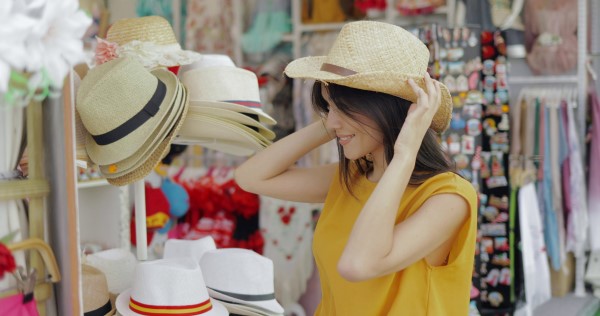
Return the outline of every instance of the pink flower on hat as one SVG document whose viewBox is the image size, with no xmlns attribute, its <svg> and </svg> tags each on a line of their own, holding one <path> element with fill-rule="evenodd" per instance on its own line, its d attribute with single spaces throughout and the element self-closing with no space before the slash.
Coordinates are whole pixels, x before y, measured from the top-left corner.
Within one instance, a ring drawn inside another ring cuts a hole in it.
<svg viewBox="0 0 600 316">
<path fill-rule="evenodd" d="M 97 44 L 95 52 L 95 57 L 96 65 L 100 65 L 106 62 L 114 59 L 119 57 L 118 51 L 119 47 L 117 43 L 107 41 L 97 37 Z"/>
</svg>

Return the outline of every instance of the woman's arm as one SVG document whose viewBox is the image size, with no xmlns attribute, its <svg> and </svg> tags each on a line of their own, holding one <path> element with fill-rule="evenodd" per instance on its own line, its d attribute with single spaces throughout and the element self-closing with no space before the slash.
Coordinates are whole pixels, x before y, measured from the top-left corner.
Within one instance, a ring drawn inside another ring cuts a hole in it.
<svg viewBox="0 0 600 316">
<path fill-rule="evenodd" d="M 428 94 L 411 81 L 411 85 L 418 97 L 417 103 L 411 105 L 407 118 L 396 142 L 394 156 L 384 172 L 375 189 L 364 206 L 354 225 L 347 243 L 338 263 L 338 272 L 345 278 L 351 281 L 359 281 L 373 278 L 403 269 L 413 263 L 431 254 L 451 239 L 456 233 L 469 214 L 467 202 L 456 194 L 441 194 L 430 197 L 419 210 L 405 221 L 395 225 L 397 211 L 415 165 L 416 157 L 424 135 L 431 123 L 433 117 L 439 107 L 440 99 L 440 87 L 427 75 L 425 79 Z M 440 209 L 444 209 L 443 216 L 440 216 Z"/>
<path fill-rule="evenodd" d="M 296 161 L 312 150 L 326 143 L 335 137 L 335 133 L 326 129 L 323 122 L 317 121 L 290 135 L 276 142 L 247 160 L 235 170 L 235 181 L 245 190 L 254 193 L 291 201 L 318 203 L 324 202 L 336 168 L 338 164 L 332 164 L 309 168 L 294 168 Z"/>
</svg>

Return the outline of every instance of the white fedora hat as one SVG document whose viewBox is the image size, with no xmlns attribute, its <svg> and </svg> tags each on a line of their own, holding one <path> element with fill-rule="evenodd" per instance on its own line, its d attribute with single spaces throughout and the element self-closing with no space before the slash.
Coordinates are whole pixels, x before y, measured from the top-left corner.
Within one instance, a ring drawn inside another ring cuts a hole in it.
<svg viewBox="0 0 600 316">
<path fill-rule="evenodd" d="M 151 73 L 133 58 L 126 57 L 116 59 L 105 63 L 90 70 L 82 82 L 78 92 L 76 106 L 83 124 L 90 135 L 86 141 L 86 149 L 91 160 L 97 164 L 108 165 L 130 157 L 144 144 L 165 118 L 177 92 L 178 80 L 174 74 L 166 70 L 158 70 Z"/>
<path fill-rule="evenodd" d="M 345 24 L 333 44 L 327 56 L 306 57 L 297 59 L 288 64 L 284 72 L 288 77 L 310 79 L 337 84 L 353 88 L 385 93 L 399 97 L 416 103 L 417 96 L 408 83 L 408 79 L 413 79 L 417 85 L 424 89 L 425 85 L 424 76 L 426 76 L 430 53 L 428 49 L 418 38 L 408 31 L 393 24 L 374 21 L 356 21 Z M 430 127 L 437 132 L 441 133 L 447 129 L 451 120 L 452 108 L 452 98 L 447 87 L 440 83 L 441 93 L 441 105 L 433 119 Z"/>
<path fill-rule="evenodd" d="M 91 266 L 83 264 L 82 267 L 82 295 L 84 315 L 102 315 L 107 316 L 114 315 L 116 309 L 111 301 L 106 278 L 103 272 Z"/>
<path fill-rule="evenodd" d="M 275 298 L 274 287 L 274 277 L 273 262 L 267 258 L 247 249 L 235 248 L 226 248 L 206 252 L 202 258 L 200 263 L 209 293 L 211 297 L 228 302 L 237 303 L 260 308 L 272 313 L 282 314 L 285 311 Z"/>
<path fill-rule="evenodd" d="M 158 147 L 164 139 L 166 134 L 174 127 L 185 108 L 185 103 L 186 93 L 183 84 L 178 84 L 177 93 L 174 99 L 174 104 L 170 108 L 166 118 L 152 134 L 143 146 L 131 156 L 125 159 L 109 165 L 100 165 L 100 172 L 107 178 L 116 178 L 124 175 L 141 166 L 147 159 Z"/>
<path fill-rule="evenodd" d="M 206 116 L 194 116 L 186 120 L 180 130 L 175 142 L 181 144 L 199 144 L 204 147 L 239 156 L 248 156 L 256 152 L 265 148 L 266 144 L 261 143 L 253 134 L 243 129 L 243 125 L 237 126 L 232 123 Z"/>
<path fill-rule="evenodd" d="M 210 67 L 190 70 L 184 73 L 182 81 L 189 91 L 191 101 L 200 101 L 194 104 L 203 106 L 226 109 L 255 116 L 261 123 L 272 125 L 276 124 L 275 120 L 262 110 L 257 76 L 252 72 L 238 67 L 222 66 Z"/>
<path fill-rule="evenodd" d="M 132 287 L 119 295 L 116 300 L 117 311 L 123 316 L 142 315 L 195 315 L 218 316 L 229 314 L 224 306 L 209 297 L 204 281 L 202 272 L 197 262 L 191 258 L 172 258 L 141 262 L 137 265 L 134 280 Z"/>
<path fill-rule="evenodd" d="M 198 114 L 209 116 L 218 119 L 225 119 L 239 123 L 248 127 L 254 130 L 269 140 L 273 140 L 277 135 L 271 130 L 267 128 L 256 120 L 251 118 L 247 115 L 234 111 L 225 109 L 208 107 L 197 105 L 199 101 L 190 101 L 190 108 L 189 115 Z"/>
<path fill-rule="evenodd" d="M 215 299 L 224 305 L 225 307 L 231 314 L 249 316 L 283 316 L 283 313 L 275 313 L 261 308 L 255 307 L 250 306 L 239 303 L 226 302 L 221 300 Z"/>
<path fill-rule="evenodd" d="M 210 235 L 202 238 L 195 240 L 168 239 L 165 244 L 163 258 L 172 258 L 189 257 L 193 258 L 199 263 L 201 258 L 207 251 L 217 249 L 214 239 Z"/>
<path fill-rule="evenodd" d="M 217 66 L 221 66 L 236 67 L 233 61 L 228 55 L 218 54 L 203 54 L 201 58 L 194 62 L 190 64 L 182 66 L 178 74 L 181 78 L 185 72 L 195 69 L 212 67 Z"/>
<path fill-rule="evenodd" d="M 115 248 L 94 253 L 86 256 L 83 261 L 88 265 L 94 267 L 103 272 L 106 277 L 109 292 L 112 294 L 118 294 L 131 286 L 133 279 L 135 268 L 137 264 L 137 260 L 133 253 L 125 249 Z"/>
</svg>

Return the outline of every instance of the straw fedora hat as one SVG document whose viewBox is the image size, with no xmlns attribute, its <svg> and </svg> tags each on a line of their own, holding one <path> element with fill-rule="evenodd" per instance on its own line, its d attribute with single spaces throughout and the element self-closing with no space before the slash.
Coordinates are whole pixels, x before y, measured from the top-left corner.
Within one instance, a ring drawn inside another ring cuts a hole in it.
<svg viewBox="0 0 600 316">
<path fill-rule="evenodd" d="M 147 159 L 158 147 L 165 139 L 164 135 L 165 135 L 173 128 L 179 117 L 181 117 L 185 108 L 185 87 L 178 83 L 176 95 L 165 119 L 154 131 L 143 146 L 131 156 L 118 162 L 108 165 L 100 165 L 100 172 L 107 178 L 115 178 L 130 172 L 139 167 L 147 161 Z"/>
<path fill-rule="evenodd" d="M 91 160 L 96 164 L 107 165 L 120 161 L 132 155 L 144 144 L 166 116 L 176 94 L 178 82 L 177 77 L 172 73 L 162 69 L 152 73 L 147 70 L 135 59 L 124 57 L 107 62 L 90 70 L 88 74 L 83 80 L 77 94 L 77 110 L 86 129 L 90 134 L 86 142 L 86 149 Z"/>
<path fill-rule="evenodd" d="M 406 80 L 412 79 L 424 90 L 424 77 L 427 71 L 429 56 L 429 49 L 415 36 L 401 27 L 386 23 L 373 21 L 358 21 L 348 23 L 341 30 L 327 56 L 304 57 L 293 61 L 285 68 L 284 73 L 291 78 L 304 78 L 342 85 L 358 89 L 381 92 L 400 97 L 415 103 L 418 98 Z M 441 106 L 432 121 L 431 128 L 437 132 L 444 132 L 448 127 L 451 119 L 452 107 L 452 98 L 447 87 L 441 84 Z"/>
<path fill-rule="evenodd" d="M 263 143 L 256 138 L 261 135 L 247 128 L 240 124 L 233 122 L 229 123 L 222 119 L 217 119 L 207 116 L 189 116 L 183 125 L 175 142 L 179 144 L 197 144 L 207 148 L 238 156 L 248 156 L 253 154 L 257 151 L 264 149 L 268 144 Z"/>
<path fill-rule="evenodd" d="M 85 315 L 102 315 L 109 316 L 115 314 L 115 306 L 111 301 L 106 278 L 103 272 L 91 266 L 83 264 L 81 267 L 82 269 L 82 291 L 83 311 Z"/>
<path fill-rule="evenodd" d="M 274 276 L 273 263 L 270 259 L 260 255 L 251 250 L 238 248 L 226 248 L 206 252 L 201 259 L 200 264 L 210 296 L 216 299 L 266 310 L 270 313 L 281 314 L 285 311 L 275 298 L 274 287 Z"/>
<path fill-rule="evenodd" d="M 119 45 L 119 56 L 129 56 L 136 57 L 146 67 L 150 69 L 158 66 L 169 67 L 190 64 L 202 58 L 202 55 L 196 52 L 182 49 L 175 36 L 173 29 L 169 23 L 165 18 L 158 16 L 146 16 L 141 17 L 121 19 L 115 22 L 110 28 L 107 33 L 106 40 L 115 43 Z"/>
<path fill-rule="evenodd" d="M 266 132 L 264 127 L 260 129 L 237 122 L 225 117 L 220 117 L 215 115 L 207 114 L 190 113 L 185 123 L 184 122 L 184 127 L 188 130 L 189 125 L 194 123 L 197 118 L 212 118 L 217 120 L 224 124 L 229 126 L 240 130 L 239 132 L 243 133 L 252 137 L 265 147 L 272 143 L 270 139 L 274 138 L 274 133 L 268 130 Z M 223 138 L 218 136 L 217 141 Z M 198 134 L 195 134 L 195 136 L 202 136 Z"/>
<path fill-rule="evenodd" d="M 133 279 L 136 263 L 137 265 L 137 260 L 133 253 L 125 249 L 118 248 L 114 248 L 87 255 L 84 260 L 85 264 L 93 267 L 103 272 L 106 278 L 109 292 L 114 295 L 117 295 L 131 286 Z"/>
<path fill-rule="evenodd" d="M 116 300 L 116 306 L 119 313 L 124 316 L 141 315 L 164 315 L 166 311 L 174 315 L 192 315 L 223 316 L 229 314 L 223 305 L 209 297 L 202 272 L 197 262 L 191 258 L 172 258 L 141 262 L 136 267 L 134 281 L 132 287 L 119 295 Z"/>
<path fill-rule="evenodd" d="M 215 66 L 213 67 L 199 68 L 187 71 L 183 75 L 182 82 L 188 88 L 190 95 L 190 100 L 196 105 L 208 107 L 225 109 L 254 116 L 260 123 L 271 125 L 277 124 L 275 120 L 262 110 L 262 105 L 260 99 L 260 95 L 257 76 L 252 72 L 238 67 L 222 66 Z"/>
<path fill-rule="evenodd" d="M 251 316 L 282 316 L 285 314 L 274 313 L 264 309 L 256 307 L 253 307 L 239 303 L 235 303 L 214 299 L 223 304 L 228 311 L 229 311 L 230 315 Z"/>
<path fill-rule="evenodd" d="M 107 177 L 108 183 L 113 185 L 120 186 L 126 185 L 145 178 L 169 152 L 171 143 L 175 140 L 178 132 L 183 125 L 189 106 L 188 96 L 185 87 L 183 93 L 182 105 L 183 109 L 180 116 L 178 116 L 174 126 L 158 145 L 155 150 L 148 152 L 149 156 L 145 159 L 141 165 L 135 167 L 129 172 L 114 178 Z"/>
<path fill-rule="evenodd" d="M 216 244 L 212 236 L 207 236 L 199 239 L 193 240 L 169 239 L 165 242 L 163 258 L 172 258 L 189 257 L 195 259 L 199 263 L 203 255 L 208 251 L 217 249 Z"/>
</svg>

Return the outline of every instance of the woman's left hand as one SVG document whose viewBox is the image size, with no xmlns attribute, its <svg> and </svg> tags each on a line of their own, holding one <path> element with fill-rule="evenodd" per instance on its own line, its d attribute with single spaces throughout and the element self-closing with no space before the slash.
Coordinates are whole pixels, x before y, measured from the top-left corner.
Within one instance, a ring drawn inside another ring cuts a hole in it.
<svg viewBox="0 0 600 316">
<path fill-rule="evenodd" d="M 417 102 L 412 104 L 409 109 L 406 119 L 394 146 L 395 153 L 406 152 L 407 149 L 411 150 L 418 151 L 425 134 L 429 128 L 433 118 L 439 108 L 441 101 L 441 90 L 439 82 L 433 80 L 427 72 L 424 78 L 426 91 L 420 87 L 411 79 L 407 80 L 417 97 Z"/>
</svg>

